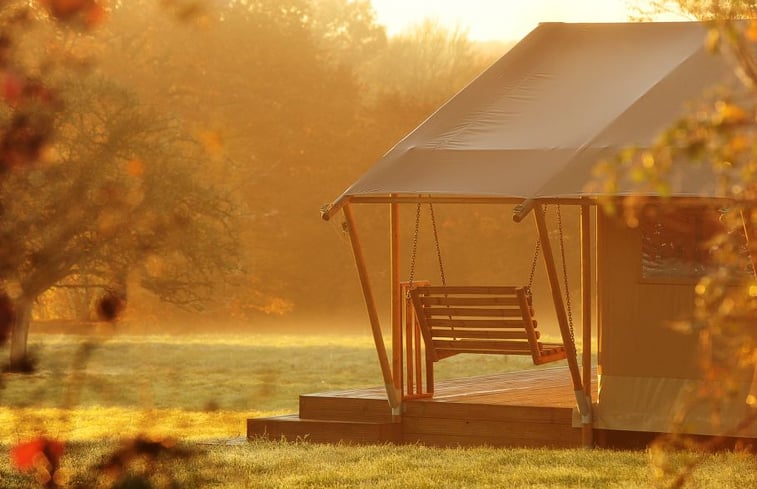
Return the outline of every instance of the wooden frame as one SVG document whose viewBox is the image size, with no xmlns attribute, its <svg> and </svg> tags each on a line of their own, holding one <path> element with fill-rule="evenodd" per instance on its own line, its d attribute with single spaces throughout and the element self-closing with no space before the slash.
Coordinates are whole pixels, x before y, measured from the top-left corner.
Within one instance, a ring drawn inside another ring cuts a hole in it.
<svg viewBox="0 0 757 489">
<path fill-rule="evenodd" d="M 323 219 L 328 221 L 338 210 L 343 210 L 368 313 L 375 345 L 388 398 L 394 414 L 399 420 L 403 396 L 411 396 L 416 394 L 405 392 L 404 383 L 419 385 L 417 373 L 410 375 L 410 370 L 419 371 L 417 367 L 411 367 L 410 362 L 417 363 L 416 359 L 407 354 L 407 377 L 403 365 L 403 302 L 400 283 L 400 204 L 425 202 L 438 203 L 480 203 L 493 204 L 522 203 L 517 216 L 519 221 L 533 209 L 537 230 L 543 247 L 543 256 L 554 304 L 563 341 L 576 400 L 582 419 L 587 426 L 584 437 L 585 444 L 591 444 L 591 382 L 589 373 L 591 369 L 591 291 L 589 284 L 591 275 L 590 256 L 590 217 L 584 218 L 593 202 L 585 198 L 575 199 L 552 199 L 524 202 L 520 199 L 492 197 L 426 196 L 390 196 L 377 196 L 345 197 L 321 210 Z M 575 345 L 569 328 L 543 208 L 544 203 L 580 204 L 582 224 L 582 249 L 581 257 L 582 269 L 582 302 L 583 316 L 582 331 L 584 336 L 583 373 L 579 366 Z M 373 295 L 363 254 L 350 206 L 356 203 L 390 203 L 389 213 L 392 346 L 392 359 L 390 364 L 381 332 L 378 313 Z M 585 224 L 588 235 L 583 234 Z"/>
<path fill-rule="evenodd" d="M 387 395 L 394 416 L 399 416 L 401 408 L 401 397 L 395 387 L 380 326 L 379 316 L 373 294 L 362 248 L 353 216 L 348 204 L 343 209 L 348 232 L 365 301 L 372 332 Z"/>
<path fill-rule="evenodd" d="M 534 214 L 541 245 L 543 252 L 544 261 L 547 273 L 548 280 L 562 338 L 567 351 L 567 359 L 575 393 L 580 393 L 583 397 L 583 388 L 581 375 L 577 361 L 577 354 L 571 333 L 562 293 L 559 282 L 556 264 L 555 263 L 544 211 L 542 206 L 538 205 L 534 207 Z"/>
<path fill-rule="evenodd" d="M 581 306 L 583 355 L 582 360 L 583 368 L 582 377 L 586 411 L 582 416 L 582 442 L 584 447 L 594 447 L 592 400 L 592 358 L 591 339 L 592 327 L 592 271 L 591 248 L 592 237 L 591 220 L 591 207 L 588 202 L 581 206 L 580 221 L 581 261 Z"/>
</svg>

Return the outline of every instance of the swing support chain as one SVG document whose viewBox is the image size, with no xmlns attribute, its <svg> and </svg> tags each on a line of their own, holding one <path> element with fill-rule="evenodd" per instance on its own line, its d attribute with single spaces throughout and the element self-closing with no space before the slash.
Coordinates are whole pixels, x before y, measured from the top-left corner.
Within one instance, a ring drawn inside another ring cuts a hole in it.
<svg viewBox="0 0 757 489">
<path fill-rule="evenodd" d="M 566 308 L 571 341 L 575 346 L 575 338 L 571 299 L 569 285 L 564 238 L 563 226 L 560 206 L 558 203 L 557 208 L 557 217 L 559 234 L 560 240 L 559 239 L 560 247 L 565 292 Z"/>
<path fill-rule="evenodd" d="M 409 276 L 407 293 L 407 297 L 410 298 L 410 291 L 413 287 L 414 278 L 417 253 L 417 248 L 419 233 L 420 223 L 421 209 L 421 205 L 422 204 L 418 203 L 416 209 L 416 214 L 414 232 L 412 244 L 411 258 Z"/>
<path fill-rule="evenodd" d="M 558 203 L 556 212 L 558 225 L 563 281 L 567 317 L 570 333 L 570 340 L 575 345 L 575 338 L 571 299 L 569 285 L 564 237 L 564 233 L 560 206 Z M 541 246 L 540 238 L 537 237 L 534 254 L 531 265 L 529 279 L 527 287 L 527 294 L 532 298 L 532 287 Z M 543 210 L 546 216 L 547 205 L 543 205 Z"/>
<path fill-rule="evenodd" d="M 443 286 L 447 285 L 446 279 L 440 246 L 440 244 L 434 210 L 433 208 L 433 204 L 429 202 L 429 208 L 432 226 L 435 245 L 439 267 L 441 282 Z"/>
<path fill-rule="evenodd" d="M 419 202 L 416 207 L 416 214 L 414 231 L 412 243 L 410 267 L 407 294 L 408 299 L 414 282 L 417 254 L 417 250 L 420 226 L 422 204 Z M 442 286 L 447 285 L 438 232 L 435 214 L 433 205 L 430 201 L 428 204 L 432 227 L 434 241 Z"/>
</svg>

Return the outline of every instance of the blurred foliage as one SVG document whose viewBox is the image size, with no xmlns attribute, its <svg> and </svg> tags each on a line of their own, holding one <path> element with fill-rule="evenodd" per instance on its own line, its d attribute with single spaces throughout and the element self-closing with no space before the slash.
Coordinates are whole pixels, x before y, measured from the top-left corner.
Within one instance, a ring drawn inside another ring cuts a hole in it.
<svg viewBox="0 0 757 489">
<path fill-rule="evenodd" d="M 643 1 L 637 0 L 626 0 L 633 12 L 632 16 L 635 20 L 646 21 L 656 20 L 667 15 L 672 15 L 678 17 L 688 17 L 694 20 L 702 20 L 707 21 L 729 19 L 753 19 L 757 13 L 757 3 L 753 0 L 647 0 Z"/>
<path fill-rule="evenodd" d="M 724 86 L 714 93 L 705 94 L 685 115 L 662 134 L 649 147 L 627 149 L 614 161 L 603 164 L 597 171 L 604 179 L 605 190 L 611 193 L 621 179 L 633 181 L 639 190 L 664 197 L 670 194 L 671 172 L 682 165 L 704 166 L 714 175 L 718 199 L 709 203 L 720 210 L 723 231 L 714 234 L 705 244 L 717 266 L 699 280 L 695 288 L 696 300 L 690 319 L 672 325 L 680 331 L 695 335 L 699 341 L 699 361 L 703 377 L 702 384 L 678 415 L 682 424 L 688 410 L 706 407 L 715 428 L 725 421 L 733 421 L 734 414 L 724 409 L 723 405 L 747 406 L 737 427 L 726 435 L 737 435 L 757 420 L 756 399 L 744 392 L 744 385 L 751 384 L 757 358 L 757 278 L 753 275 L 744 277 L 741 258 L 746 233 L 753 266 L 757 263 L 757 214 L 753 206 L 757 196 L 757 77 L 755 51 L 757 44 L 757 21 L 736 20 L 753 17 L 757 3 L 750 1 L 654 1 L 649 11 L 654 14 L 669 12 L 671 7 L 708 22 L 709 32 L 702 42 L 715 55 L 724 56 L 733 62 L 733 68 L 741 82 L 741 86 Z M 720 437 L 702 441 L 678 435 L 682 426 L 672 426 L 673 435 L 661 439 L 654 456 L 657 467 L 669 481 L 669 487 L 681 487 L 689 483 L 701 459 L 695 457 L 683 467 L 671 467 L 665 453 L 681 449 L 711 450 L 719 448 L 723 441 Z M 638 226 L 640 212 L 644 212 L 649 200 L 643 197 L 609 199 L 607 210 L 621 213 L 629 226 Z"/>
<path fill-rule="evenodd" d="M 235 219 L 241 207 L 227 185 L 201 178 L 211 158 L 206 144 L 191 135 L 169 107 L 146 107 L 129 89 L 92 71 L 90 60 L 99 46 L 89 29 L 96 23 L 89 13 L 102 10 L 98 3 L 88 2 L 48 2 L 37 8 L 27 2 L 17 2 L 3 11 L 3 36 L 6 46 L 3 69 L 5 103 L 0 109 L 0 124 L 4 127 L 0 155 L 6 170 L 0 183 L 0 237 L 0 278 L 5 293 L 12 299 L 15 313 L 12 330 L 11 369 L 26 365 L 26 342 L 33 303 L 53 287 L 85 287 L 99 290 L 99 303 L 92 305 L 103 320 L 113 320 L 122 311 L 128 287 L 139 286 L 164 300 L 183 306 L 200 306 L 217 294 L 216 286 L 240 272 Z"/>
<path fill-rule="evenodd" d="M 71 275 L 100 279 L 104 287 L 126 288 L 129 275 L 138 271 L 139 284 L 168 301 L 183 305 L 199 304 L 213 293 L 213 277 L 225 270 L 234 271 L 236 253 L 235 233 L 231 231 L 236 204 L 222 187 L 200 180 L 207 158 L 200 143 L 188 136 L 177 121 L 141 106 L 129 93 L 95 76 L 78 78 L 61 86 L 58 93 L 66 102 L 66 108 L 58 112 L 54 121 L 55 140 L 47 149 L 45 158 L 27 171 L 9 173 L 0 184 L 5 219 L 0 221 L 2 273 L 6 283 L 33 299 Z"/>
</svg>

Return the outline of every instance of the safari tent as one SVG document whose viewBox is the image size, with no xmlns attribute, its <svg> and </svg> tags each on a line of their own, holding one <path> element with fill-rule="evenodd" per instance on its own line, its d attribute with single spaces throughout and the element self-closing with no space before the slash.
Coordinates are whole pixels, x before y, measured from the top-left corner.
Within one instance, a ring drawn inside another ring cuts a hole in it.
<svg viewBox="0 0 757 489">
<path fill-rule="evenodd" d="M 465 434 L 479 431 L 478 442 L 489 444 L 532 444 L 551 445 L 592 444 L 595 433 L 660 433 L 669 430 L 679 403 L 703 381 L 696 357 L 696 338 L 672 330 L 669 323 L 693 309 L 694 288 L 703 260 L 698 253 L 670 252 L 670 242 L 697 250 L 702 236 L 679 231 L 674 222 L 701 222 L 722 203 L 708 166 L 680 165 L 672 171 L 670 196 L 665 199 L 624 179 L 610 196 L 596 185 L 595 166 L 628 146 L 645 146 L 683 114 L 688 104 L 719 85 L 735 83 L 732 67 L 705 48 L 706 28 L 700 23 L 577 24 L 543 23 L 394 147 L 321 212 L 325 220 L 342 216 L 348 230 L 383 378 L 383 392 L 372 391 L 382 403 L 357 415 L 338 418 L 353 398 L 335 392 L 326 420 L 387 423 L 361 440 L 466 444 Z M 501 283 L 467 284 L 410 283 L 401 270 L 399 219 L 403 210 L 430 203 L 437 207 L 447 204 L 489 204 L 502 208 L 502 220 L 513 218 L 523 226 L 532 226 L 539 241 L 562 341 L 555 345 L 540 341 L 525 281 L 502 276 Z M 521 354 L 562 367 L 512 377 L 512 389 L 506 378 L 487 378 L 484 386 L 467 384 L 477 395 L 463 402 L 466 381 L 451 385 L 433 382 L 433 363 L 459 352 Z M 361 244 L 364 227 L 352 213 L 357 206 L 385 206 L 390 222 L 387 239 L 390 258 L 385 266 L 391 282 L 391 346 L 384 345 L 381 318 Z M 575 305 L 580 324 L 569 324 L 556 244 L 545 216 L 545 205 L 579 208 L 581 293 Z M 682 426 L 685 432 L 704 435 L 727 434 L 744 413 L 752 379 L 746 374 L 742 387 L 744 401 L 729 404 L 724 424 L 714 429 L 707 414 L 693 412 Z M 647 197 L 651 210 L 634 229 L 596 209 L 603 198 Z M 544 399 L 547 384 L 571 396 L 547 407 L 528 402 L 504 412 L 485 414 L 497 401 L 482 397 L 485 391 L 502 399 L 517 391 Z M 316 417 L 303 413 L 308 397 L 301 400 L 298 432 L 318 439 Z M 283 434 L 272 420 L 249 420 L 248 434 Z M 571 409 L 566 426 L 556 427 L 556 410 L 535 421 L 537 409 L 558 406 Z M 511 431 L 530 422 L 535 424 L 520 438 L 496 438 L 495 430 Z M 597 365 L 592 365 L 591 336 L 598 338 Z M 583 351 L 577 352 L 574 338 L 583 339 Z M 486 420 L 480 428 L 473 428 L 473 419 Z M 433 407 L 437 399 L 448 411 Z M 436 425 L 433 435 L 422 427 Z M 755 437 L 755 430 L 738 435 Z M 456 423 L 462 426 L 453 438 Z"/>
</svg>

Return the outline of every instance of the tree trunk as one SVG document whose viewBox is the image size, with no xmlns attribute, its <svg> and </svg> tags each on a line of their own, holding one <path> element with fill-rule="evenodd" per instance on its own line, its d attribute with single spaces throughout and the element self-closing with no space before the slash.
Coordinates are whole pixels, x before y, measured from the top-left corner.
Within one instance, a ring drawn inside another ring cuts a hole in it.
<svg viewBox="0 0 757 489">
<path fill-rule="evenodd" d="M 11 331 L 11 341 L 9 371 L 18 372 L 29 371 L 31 364 L 28 357 L 27 344 L 33 300 L 23 297 L 15 301 L 15 316 Z"/>
</svg>

